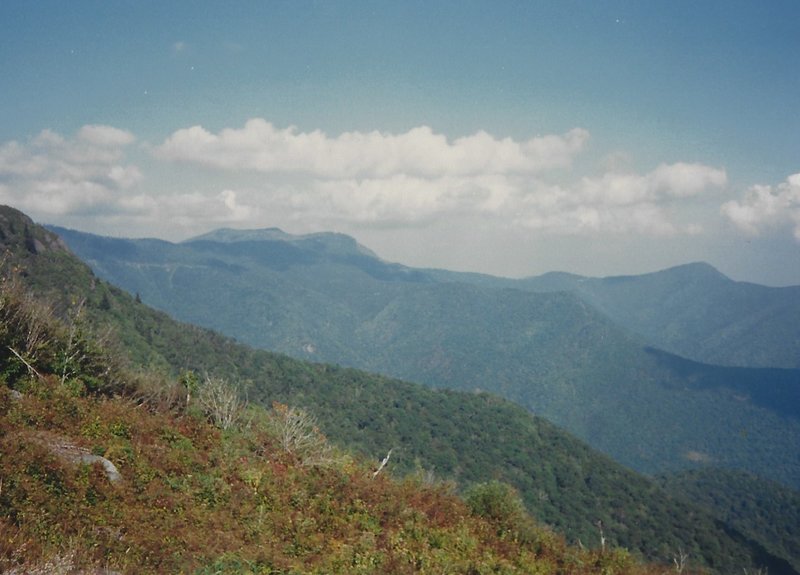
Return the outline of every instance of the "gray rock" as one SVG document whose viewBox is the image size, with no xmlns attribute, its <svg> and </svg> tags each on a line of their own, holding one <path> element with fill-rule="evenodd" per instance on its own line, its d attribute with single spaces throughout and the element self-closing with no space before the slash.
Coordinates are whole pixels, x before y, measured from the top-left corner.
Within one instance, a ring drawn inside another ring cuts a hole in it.
<svg viewBox="0 0 800 575">
<path fill-rule="evenodd" d="M 97 462 L 101 463 L 110 482 L 115 482 L 121 480 L 122 477 L 115 465 L 109 460 L 104 457 L 87 453 L 80 455 L 80 462 L 86 464 L 90 465 Z"/>
</svg>

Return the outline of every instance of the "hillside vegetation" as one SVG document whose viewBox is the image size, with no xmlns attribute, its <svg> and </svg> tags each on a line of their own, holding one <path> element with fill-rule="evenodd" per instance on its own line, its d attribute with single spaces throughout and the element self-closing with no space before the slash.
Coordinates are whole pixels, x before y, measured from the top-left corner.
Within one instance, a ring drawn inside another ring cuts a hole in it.
<svg viewBox="0 0 800 575">
<path fill-rule="evenodd" d="M 100 333 L 113 324 L 120 349 L 104 344 L 103 349 L 114 357 L 130 356 L 132 369 L 148 368 L 139 380 L 185 380 L 187 373 L 208 374 L 245 384 L 251 402 L 269 406 L 275 401 L 316 414 L 320 426 L 335 443 L 377 460 L 393 449 L 387 473 L 458 480 L 459 489 L 499 479 L 514 485 L 535 517 L 591 548 L 600 545 L 599 519 L 607 546 L 621 545 L 656 561 L 670 563 L 677 553 L 689 554 L 692 565 L 710 565 L 720 572 L 739 572 L 742 567 L 768 566 L 773 573 L 794 573 L 785 562 L 715 519 L 713 515 L 667 494 L 651 482 L 597 454 L 548 423 L 507 402 L 488 395 L 441 392 L 344 368 L 301 362 L 287 357 L 250 349 L 208 331 L 179 323 L 134 301 L 132 297 L 93 277 L 87 268 L 59 246 L 57 238 L 33 224 L 16 211 L 5 209 L 0 220 L 6 237 L 7 264 L 27 286 L 50 298 L 66 317 L 80 303 L 87 325 Z M 155 393 L 154 397 L 169 407 L 187 394 L 185 390 L 174 394 Z M 22 241 L 20 231 L 27 225 L 39 243 Z M 25 373 L 25 366 L 8 358 L 19 374 Z"/>
<path fill-rule="evenodd" d="M 476 485 L 462 502 L 446 483 L 427 484 L 415 476 L 397 482 L 329 446 L 316 425 L 302 412 L 277 403 L 271 412 L 234 402 L 231 408 L 221 399 L 231 390 L 225 382 L 210 379 L 193 386 L 131 376 L 103 354 L 102 346 L 73 324 L 56 321 L 47 308 L 5 278 L 0 293 L 3 356 L 0 389 L 0 570 L 9 573 L 287 573 L 656 573 L 655 569 L 638 564 L 625 551 L 601 547 L 591 552 L 566 545 L 562 538 L 531 521 L 512 489 L 498 482 Z"/>
<path fill-rule="evenodd" d="M 740 530 L 772 552 L 789 559 L 795 569 L 800 569 L 800 493 L 780 485 L 743 472 L 705 469 L 689 471 L 660 478 L 659 483 L 668 491 L 676 496 L 686 497 L 710 510 L 727 523 Z"/>
<path fill-rule="evenodd" d="M 653 473 L 710 465 L 746 470 L 798 488 L 800 482 L 800 370 L 720 367 L 692 362 L 656 350 L 615 323 L 608 304 L 600 312 L 582 298 L 583 292 L 535 293 L 536 283 L 414 269 L 385 263 L 347 237 L 333 234 L 291 236 L 275 230 L 221 231 L 179 244 L 150 240 L 111 239 L 61 230 L 67 242 L 102 276 L 183 320 L 216 329 L 250 344 L 304 358 L 352 366 L 442 388 L 489 392 L 504 396 L 563 427 L 616 460 L 639 471 Z M 701 266 L 664 274 L 660 291 L 614 292 L 619 306 L 629 300 L 632 310 L 648 301 L 654 310 L 663 302 L 666 310 L 710 285 L 730 285 Z M 760 329 L 767 329 L 774 315 L 787 306 L 786 291 L 763 289 L 753 305 L 777 296 Z M 590 284 L 572 276 L 552 276 L 536 289 L 563 289 Z M 780 330 L 789 323 L 776 321 L 775 337 L 795 352 L 800 348 Z M 741 299 L 718 320 L 730 323 L 737 310 L 753 315 Z M 721 303 L 708 306 L 712 311 L 727 301 L 723 288 L 710 290 L 701 303 L 719 293 Z M 640 285 L 635 277 L 612 285 Z M 701 316 L 696 310 L 679 317 Z"/>
</svg>

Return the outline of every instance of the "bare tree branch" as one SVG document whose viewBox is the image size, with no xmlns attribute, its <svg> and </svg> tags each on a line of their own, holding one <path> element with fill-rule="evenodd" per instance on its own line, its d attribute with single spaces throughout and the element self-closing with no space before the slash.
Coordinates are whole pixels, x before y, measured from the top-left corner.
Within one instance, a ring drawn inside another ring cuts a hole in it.
<svg viewBox="0 0 800 575">
<path fill-rule="evenodd" d="M 9 346 L 6 347 L 26 366 L 30 373 L 40 379 L 43 379 L 43 376 L 26 360 L 16 350 Z"/>
<path fill-rule="evenodd" d="M 372 477 L 375 478 L 383 469 L 387 464 L 388 463 L 393 450 L 393 448 L 391 448 L 380 464 L 376 471 L 374 472 Z"/>
</svg>

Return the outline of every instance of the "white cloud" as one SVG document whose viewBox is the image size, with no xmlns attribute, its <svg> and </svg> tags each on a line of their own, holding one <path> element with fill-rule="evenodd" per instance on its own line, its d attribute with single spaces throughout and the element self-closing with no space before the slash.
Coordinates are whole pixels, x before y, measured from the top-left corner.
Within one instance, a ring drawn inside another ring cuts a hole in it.
<svg viewBox="0 0 800 575">
<path fill-rule="evenodd" d="M 88 144 L 101 147 L 118 147 L 125 146 L 134 142 L 135 138 L 131 133 L 114 127 L 103 125 L 85 125 L 79 130 L 77 135 L 78 139 L 88 143 Z"/>
<path fill-rule="evenodd" d="M 648 184 L 654 195 L 662 194 L 674 197 L 687 197 L 700 195 L 710 189 L 721 188 L 727 184 L 727 176 L 725 171 L 700 164 L 679 162 L 674 164 L 662 164 L 647 176 Z"/>
<path fill-rule="evenodd" d="M 258 225 L 259 208 L 240 201 L 240 192 L 227 189 L 217 194 L 197 191 L 155 195 L 144 193 L 119 197 L 114 210 L 109 210 L 102 225 L 103 229 L 111 229 L 113 234 L 121 233 L 110 222 L 117 222 L 128 230 L 126 234 L 151 236 L 155 235 L 167 238 L 183 237 L 204 232 L 212 228 L 239 224 Z"/>
<path fill-rule="evenodd" d="M 776 186 L 762 185 L 751 186 L 741 201 L 733 200 L 722 205 L 721 212 L 740 229 L 750 235 L 757 235 L 765 228 L 791 227 L 795 238 L 800 242 L 800 172 L 788 177 L 786 181 Z"/>
<path fill-rule="evenodd" d="M 144 170 L 126 161 L 126 151 L 135 141 L 134 134 L 109 126 L 87 125 L 70 138 L 45 130 L 25 143 L 9 142 L 0 146 L 0 199 L 47 221 L 88 221 L 102 213 L 107 222 L 136 222 L 136 229 L 160 229 L 172 238 L 184 231 L 199 232 L 222 225 L 262 226 L 267 215 L 271 226 L 286 221 L 300 222 L 305 229 L 416 227 L 447 221 L 475 220 L 556 234 L 636 234 L 652 236 L 699 233 L 700 223 L 686 220 L 686 208 L 727 185 L 725 170 L 696 163 L 663 164 L 646 173 L 611 171 L 586 177 L 568 170 L 590 136 L 584 129 L 520 140 L 495 137 L 483 131 L 451 140 L 423 126 L 399 134 L 348 132 L 332 138 L 320 131 L 300 132 L 296 128 L 279 129 L 257 118 L 240 129 L 223 129 L 216 135 L 198 126 L 176 131 L 156 148 L 146 165 L 152 188 L 143 190 Z M 187 163 L 193 169 L 183 170 L 175 163 Z M 197 165 L 210 169 L 198 176 Z"/>
<path fill-rule="evenodd" d="M 176 131 L 155 151 L 158 157 L 173 161 L 189 162 L 216 168 L 232 170 L 249 170 L 268 173 L 301 173 L 322 178 L 385 178 L 399 175 L 416 176 L 429 178 L 486 174 L 531 173 L 569 166 L 574 156 L 580 152 L 588 138 L 588 132 L 578 128 L 559 136 L 551 135 L 519 142 L 508 138 L 498 139 L 483 131 L 451 141 L 424 125 L 397 135 L 375 132 L 347 132 L 333 138 L 320 131 L 300 132 L 294 127 L 279 129 L 263 119 L 250 119 L 242 129 L 223 129 L 216 135 L 199 126 Z"/>
<path fill-rule="evenodd" d="M 446 213 L 452 213 L 459 204 L 462 181 L 447 179 L 429 179 L 399 175 L 381 179 L 317 180 L 301 191 L 292 190 L 287 193 L 293 208 L 301 211 L 318 221 L 343 221 L 380 226 L 393 225 L 418 225 Z"/>
<path fill-rule="evenodd" d="M 662 164 L 645 175 L 612 172 L 605 174 L 600 178 L 584 178 L 581 185 L 581 190 L 585 199 L 609 205 L 627 205 L 645 202 L 657 202 L 677 198 L 685 198 L 699 195 L 707 191 L 724 187 L 728 181 L 724 170 L 700 164 L 678 163 L 674 164 Z"/>
<path fill-rule="evenodd" d="M 672 235 L 678 233 L 697 233 L 696 227 L 682 227 L 674 224 L 665 210 L 658 205 L 646 203 L 622 206 L 606 206 L 589 202 L 550 210 L 535 210 L 521 211 L 516 220 L 518 224 L 534 229 L 562 234 L 625 233 L 634 233 L 649 236 Z"/>
<path fill-rule="evenodd" d="M 219 194 L 218 198 L 227 210 L 222 212 L 222 219 L 228 222 L 243 221 L 247 221 L 253 218 L 258 212 L 251 207 L 240 203 L 237 197 L 237 191 L 226 189 Z M 218 217 L 221 217 L 218 211 Z"/>
<path fill-rule="evenodd" d="M 111 204 L 119 192 L 133 188 L 144 176 L 136 166 L 124 164 L 124 148 L 136 140 L 129 132 L 108 126 L 90 125 L 80 129 L 74 138 L 69 139 L 49 130 L 44 130 L 25 144 L 13 141 L 0 145 L 0 180 L 6 184 L 0 191 L 0 201 L 40 215 L 62 215 L 70 213 L 96 211 L 100 206 Z"/>
<path fill-rule="evenodd" d="M 604 232 L 625 233 L 631 232 L 648 235 L 695 234 L 701 230 L 695 222 L 675 222 L 672 208 L 679 203 L 685 203 L 689 197 L 699 196 L 726 186 L 727 178 L 724 170 L 700 164 L 663 164 L 645 174 L 609 172 L 596 177 L 583 177 L 577 183 L 566 186 L 535 184 L 515 211 L 517 222 L 526 227 L 567 234 Z"/>
<path fill-rule="evenodd" d="M 126 166 L 114 165 L 108 171 L 108 178 L 120 189 L 129 189 L 143 179 L 143 174 L 137 166 L 131 165 Z"/>
<path fill-rule="evenodd" d="M 695 181 L 688 183 L 681 178 L 664 178 L 672 172 L 673 166 L 662 166 L 647 174 L 607 174 L 593 178 L 586 177 L 564 185 L 549 183 L 543 178 L 516 174 L 491 174 L 429 178 L 400 174 L 384 178 L 354 179 L 301 178 L 279 185 L 268 185 L 260 194 L 252 193 L 249 201 L 262 206 L 264 213 L 288 213 L 307 224 L 314 222 L 318 228 L 349 224 L 375 227 L 419 226 L 441 219 L 452 219 L 461 216 L 491 217 L 510 225 L 560 234 L 633 233 L 649 235 L 696 234 L 702 229 L 695 221 L 682 221 L 675 216 L 675 207 L 687 202 L 687 189 L 699 196 L 700 189 Z M 725 183 L 725 173 L 713 167 L 693 166 L 699 180 L 707 182 L 703 192 L 713 192 Z M 674 171 L 682 173 L 686 166 L 675 164 Z"/>
<path fill-rule="evenodd" d="M 288 209 L 306 221 L 328 226 L 338 223 L 376 226 L 415 225 L 461 214 L 494 216 L 521 226 L 561 233 L 631 232 L 655 235 L 698 232 L 696 222 L 675 222 L 672 206 L 726 186 L 726 171 L 697 163 L 662 164 L 647 174 L 611 172 L 591 177 L 571 177 L 567 169 L 584 148 L 590 134 L 579 127 L 561 135 L 538 136 L 523 141 L 495 137 L 483 131 L 451 140 L 424 125 L 400 134 L 373 132 L 347 132 L 333 138 L 320 131 L 302 132 L 293 127 L 281 129 L 262 119 L 251 119 L 241 128 L 211 133 L 200 125 L 175 131 L 153 152 L 157 158 L 235 173 L 264 174 L 264 193 L 252 199 L 266 211 Z"/>
</svg>

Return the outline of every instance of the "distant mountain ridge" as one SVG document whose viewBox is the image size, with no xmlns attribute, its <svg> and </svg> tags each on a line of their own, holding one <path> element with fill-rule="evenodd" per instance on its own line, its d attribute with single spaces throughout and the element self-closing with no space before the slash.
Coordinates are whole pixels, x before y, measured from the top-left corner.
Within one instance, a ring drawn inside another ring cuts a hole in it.
<svg viewBox="0 0 800 575">
<path fill-rule="evenodd" d="M 520 285 L 536 291 L 571 291 L 596 307 L 621 325 L 645 338 L 652 345 L 695 360 L 723 365 L 751 367 L 800 367 L 800 286 L 770 287 L 744 282 L 734 282 L 706 263 L 692 263 L 649 274 L 600 278 L 589 278 L 569 275 L 543 276 L 521 280 Z"/>
<path fill-rule="evenodd" d="M 727 366 L 800 368 L 800 286 L 772 287 L 732 280 L 706 262 L 693 262 L 650 273 L 597 278 L 562 272 L 553 272 L 517 280 L 477 274 L 430 269 L 416 269 L 386 262 L 350 236 L 327 232 L 293 236 L 277 228 L 238 230 L 224 228 L 182 242 L 206 241 L 231 243 L 273 240 L 342 256 L 364 256 L 372 263 L 378 262 L 396 271 L 402 270 L 415 281 L 453 281 L 490 287 L 508 287 L 540 292 L 571 291 L 604 313 L 621 326 L 642 337 L 652 346 L 701 362 Z"/>
<path fill-rule="evenodd" d="M 720 365 L 747 367 L 800 367 L 800 286 L 772 287 L 732 280 L 706 262 L 694 262 L 647 274 L 611 276 L 598 278 L 563 272 L 551 272 L 518 280 L 442 270 L 429 270 L 430 275 L 440 281 L 461 281 L 489 287 L 505 287 L 542 292 L 567 291 L 573 293 L 605 314 L 622 327 L 641 337 L 650 345 L 698 361 Z"/>
<path fill-rule="evenodd" d="M 180 243 L 209 242 L 231 243 L 261 241 L 277 241 L 320 249 L 332 254 L 345 255 L 363 255 L 378 259 L 377 255 L 348 235 L 334 232 L 322 232 L 298 235 L 291 234 L 277 228 L 242 229 L 221 228 L 185 240 Z"/>
<path fill-rule="evenodd" d="M 562 289 L 571 285 L 633 286 L 632 306 L 647 304 L 638 276 L 595 281 L 564 274 L 550 275 L 537 285 L 536 279 L 514 280 L 436 270 L 421 270 L 388 263 L 364 253 L 354 241 L 326 234 L 279 240 L 280 233 L 268 229 L 263 240 L 252 240 L 254 232 L 225 232 L 225 241 L 196 239 L 176 244 L 127 240 L 125 249 L 115 240 L 54 228 L 98 274 L 185 321 L 216 329 L 252 345 L 304 358 L 362 368 L 438 387 L 496 392 L 563 426 L 626 465 L 649 473 L 713 464 L 747 470 L 797 487 L 800 483 L 800 370 L 721 368 L 651 351 L 653 344 L 620 327 L 608 309 L 590 302 L 583 292 Z M 678 302 L 709 285 L 739 286 L 706 265 L 695 265 L 664 274 L 687 276 L 661 291 Z"/>
<path fill-rule="evenodd" d="M 521 279 L 502 278 L 483 274 L 411 267 L 385 261 L 353 238 L 344 234 L 328 232 L 294 235 L 275 228 L 241 230 L 224 227 L 186 240 L 177 245 L 232 244 L 240 249 L 251 242 L 251 253 L 263 252 L 269 243 L 273 248 L 273 263 L 283 261 L 288 265 L 338 259 L 340 263 L 353 264 L 378 277 L 418 282 L 456 282 L 496 288 L 504 287 L 538 292 L 567 291 L 574 293 L 610 317 L 614 322 L 643 338 L 647 344 L 696 361 L 727 366 L 800 368 L 800 286 L 772 287 L 732 280 L 705 262 L 694 262 L 651 273 L 597 278 L 562 272 L 553 272 Z M 92 247 L 81 241 L 82 257 L 90 257 Z M 52 226 L 61 235 L 71 235 L 72 230 Z M 162 240 L 134 240 L 138 242 L 158 242 Z"/>
</svg>

